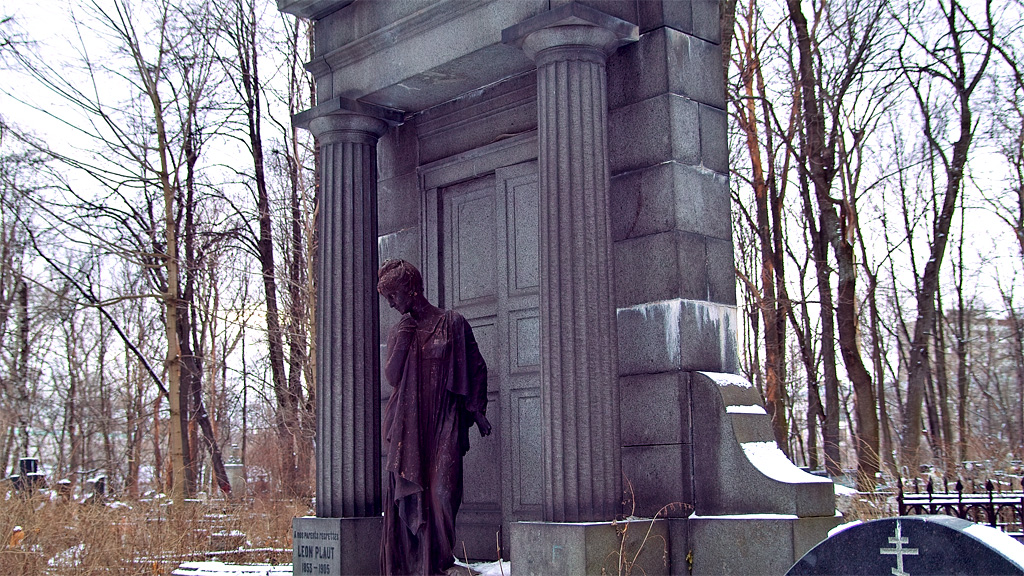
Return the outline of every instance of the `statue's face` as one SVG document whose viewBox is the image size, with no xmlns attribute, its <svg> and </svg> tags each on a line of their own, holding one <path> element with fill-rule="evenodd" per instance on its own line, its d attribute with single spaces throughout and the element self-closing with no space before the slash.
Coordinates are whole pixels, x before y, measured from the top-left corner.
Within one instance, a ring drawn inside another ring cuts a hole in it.
<svg viewBox="0 0 1024 576">
<path fill-rule="evenodd" d="M 410 289 L 406 287 L 399 287 L 398 289 L 389 292 L 384 295 L 388 302 L 390 307 L 402 314 L 408 313 L 412 309 L 413 297 Z"/>
</svg>

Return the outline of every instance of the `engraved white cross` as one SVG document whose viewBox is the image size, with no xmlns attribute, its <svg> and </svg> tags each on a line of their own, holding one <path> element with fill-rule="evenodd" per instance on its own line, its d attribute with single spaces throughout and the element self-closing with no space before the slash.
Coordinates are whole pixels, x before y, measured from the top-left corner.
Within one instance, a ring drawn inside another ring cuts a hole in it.
<svg viewBox="0 0 1024 576">
<path fill-rule="evenodd" d="M 888 537 L 888 543 L 897 545 L 893 548 L 880 548 L 880 554 L 885 555 L 896 555 L 897 567 L 891 569 L 892 576 L 911 576 L 904 569 L 904 556 L 917 556 L 919 552 L 918 548 L 904 548 L 903 545 L 909 543 L 909 538 L 902 537 L 901 524 L 897 519 L 894 537 Z"/>
</svg>

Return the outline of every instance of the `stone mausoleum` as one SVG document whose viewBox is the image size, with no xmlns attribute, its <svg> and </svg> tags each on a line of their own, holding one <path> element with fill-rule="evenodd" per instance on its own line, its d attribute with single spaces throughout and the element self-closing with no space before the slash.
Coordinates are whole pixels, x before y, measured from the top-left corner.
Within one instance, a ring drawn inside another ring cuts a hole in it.
<svg viewBox="0 0 1024 576">
<path fill-rule="evenodd" d="M 369 574 L 377 570 L 381 506 L 381 411 L 389 393 L 381 378 L 384 337 L 398 315 L 378 302 L 375 270 L 384 258 L 404 257 L 422 270 L 431 302 L 460 311 L 471 324 L 489 367 L 491 437 L 475 439 L 466 460 L 465 494 L 457 534 L 469 559 L 511 558 L 514 575 L 616 573 L 616 518 L 659 516 L 642 560 L 647 574 L 783 573 L 837 523 L 832 483 L 797 470 L 776 447 L 758 392 L 737 373 L 735 281 L 731 229 L 725 101 L 718 2 L 711 0 L 277 0 L 280 10 L 314 20 L 316 52 L 307 67 L 315 77 L 318 104 L 293 119 L 317 137 L 320 158 L 316 464 L 316 517 L 295 519 L 295 573 Z M 651 524 L 630 525 L 634 537 Z"/>
</svg>

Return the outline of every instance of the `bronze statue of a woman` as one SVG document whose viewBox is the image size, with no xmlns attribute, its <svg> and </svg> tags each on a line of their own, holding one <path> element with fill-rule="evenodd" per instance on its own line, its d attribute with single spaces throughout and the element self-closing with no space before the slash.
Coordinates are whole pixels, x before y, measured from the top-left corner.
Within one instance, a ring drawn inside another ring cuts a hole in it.
<svg viewBox="0 0 1024 576">
<path fill-rule="evenodd" d="M 486 417 L 487 391 L 486 367 L 468 322 L 455 311 L 441 309 L 429 303 L 423 294 L 422 276 L 413 265 L 403 260 L 387 260 L 378 271 L 378 291 L 403 317 L 389 332 L 384 373 L 393 390 L 383 417 L 383 437 L 386 460 L 384 495 L 384 520 L 381 547 L 381 570 L 384 575 L 441 575 L 454 565 L 455 520 L 463 495 L 463 457 L 469 448 L 469 429 L 476 424 L 482 437 L 490 434 L 491 426 Z"/>
</svg>

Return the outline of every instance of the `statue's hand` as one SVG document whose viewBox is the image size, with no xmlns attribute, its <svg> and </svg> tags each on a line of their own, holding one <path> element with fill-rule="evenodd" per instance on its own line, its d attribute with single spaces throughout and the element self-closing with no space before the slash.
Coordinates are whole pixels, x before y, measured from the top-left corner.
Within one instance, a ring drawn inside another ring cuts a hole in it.
<svg viewBox="0 0 1024 576">
<path fill-rule="evenodd" d="M 417 325 L 415 320 L 409 314 L 404 314 L 397 325 L 397 338 L 395 344 L 398 349 L 409 349 L 412 345 L 415 339 Z"/>
<path fill-rule="evenodd" d="M 481 435 L 484 437 L 490 435 L 492 428 L 491 424 L 486 417 L 482 412 L 474 412 L 474 418 Z"/>
<path fill-rule="evenodd" d="M 411 314 L 406 313 L 402 315 L 398 323 L 398 327 L 399 331 L 406 332 L 414 332 L 417 328 L 417 323 Z"/>
</svg>

